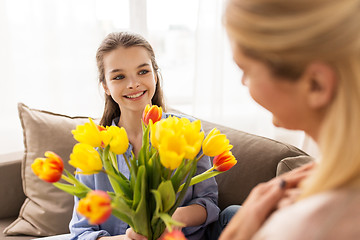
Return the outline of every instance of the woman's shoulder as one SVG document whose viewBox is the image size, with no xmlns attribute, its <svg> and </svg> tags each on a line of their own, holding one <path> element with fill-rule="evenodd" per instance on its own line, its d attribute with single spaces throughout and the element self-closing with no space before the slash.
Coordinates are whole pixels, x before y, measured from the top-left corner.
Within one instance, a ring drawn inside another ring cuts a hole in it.
<svg viewBox="0 0 360 240">
<path fill-rule="evenodd" d="M 360 189 L 355 190 L 340 190 L 321 193 L 298 202 L 290 206 L 277 211 L 272 215 L 260 230 L 254 239 L 305 239 L 360 239 L 360 229 L 352 227 L 355 222 L 360 222 L 360 193 Z"/>
</svg>

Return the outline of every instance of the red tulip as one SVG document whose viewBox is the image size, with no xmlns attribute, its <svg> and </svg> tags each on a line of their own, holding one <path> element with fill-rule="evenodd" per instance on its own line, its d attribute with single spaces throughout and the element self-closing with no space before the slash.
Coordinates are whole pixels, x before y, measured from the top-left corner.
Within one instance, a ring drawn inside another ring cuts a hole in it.
<svg viewBox="0 0 360 240">
<path fill-rule="evenodd" d="M 161 120 L 162 116 L 162 108 L 155 105 L 151 106 L 151 108 L 149 104 L 145 107 L 143 114 L 142 119 L 144 123 L 147 126 L 149 124 L 150 120 L 154 123 L 160 120 Z"/>
<path fill-rule="evenodd" d="M 233 167 L 237 162 L 231 151 L 226 151 L 221 154 L 217 156 L 215 156 L 213 160 L 213 164 L 215 169 L 222 172 L 225 171 L 226 171 Z"/>
<path fill-rule="evenodd" d="M 109 195 L 105 192 L 100 190 L 95 190 L 88 193 L 85 198 L 81 199 L 78 204 L 77 211 L 88 219 L 90 224 L 101 224 L 103 223 L 110 217 L 112 209 L 111 208 L 111 199 Z"/>
<path fill-rule="evenodd" d="M 33 171 L 39 178 L 43 180 L 51 183 L 59 181 L 61 178 L 64 167 L 62 159 L 56 154 L 52 152 L 48 151 L 44 154 L 46 158 L 36 158 L 32 164 L 31 167 Z"/>
<path fill-rule="evenodd" d="M 162 239 L 163 240 L 186 240 L 186 238 L 182 232 L 183 231 L 177 230 L 173 230 L 173 231 L 166 234 Z"/>
</svg>

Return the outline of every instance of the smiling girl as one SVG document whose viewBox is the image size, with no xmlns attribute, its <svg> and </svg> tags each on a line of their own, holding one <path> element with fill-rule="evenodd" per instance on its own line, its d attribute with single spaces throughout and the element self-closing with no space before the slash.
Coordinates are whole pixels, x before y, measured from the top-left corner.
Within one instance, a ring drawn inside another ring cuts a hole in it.
<svg viewBox="0 0 360 240">
<path fill-rule="evenodd" d="M 130 33 L 121 32 L 109 34 L 103 41 L 98 49 L 96 57 L 99 74 L 99 81 L 105 92 L 105 106 L 100 125 L 107 126 L 116 125 L 126 129 L 130 144 L 125 156 L 130 159 L 132 151 L 137 156 L 142 144 L 142 131 L 141 118 L 146 104 L 161 106 L 164 110 L 164 103 L 160 80 L 159 70 L 152 47 L 142 36 Z M 189 188 L 181 206 L 173 214 L 174 219 L 186 225 L 182 230 L 188 239 L 204 239 L 206 227 L 217 219 L 219 212 L 217 204 L 217 187 L 214 177 Z M 125 222 L 112 216 L 104 223 L 100 225 L 90 225 L 86 219 L 74 210 L 70 226 L 71 235 L 72 239 L 147 239 L 135 233 Z M 94 175 L 77 175 L 78 179 L 91 188 L 106 191 L 113 191 L 106 174 L 99 173 Z M 197 175 L 211 167 L 209 158 L 205 156 L 197 162 Z M 118 155 L 118 168 L 126 177 L 130 177 L 129 170 L 122 155 Z M 167 118 L 171 114 L 164 113 L 162 118 Z M 75 209 L 79 200 L 75 198 Z"/>
</svg>

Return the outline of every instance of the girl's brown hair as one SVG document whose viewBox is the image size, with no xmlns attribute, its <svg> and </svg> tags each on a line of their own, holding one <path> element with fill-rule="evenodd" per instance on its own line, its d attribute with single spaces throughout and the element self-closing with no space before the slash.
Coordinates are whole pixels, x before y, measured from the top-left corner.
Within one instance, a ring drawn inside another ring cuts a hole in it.
<svg viewBox="0 0 360 240">
<path fill-rule="evenodd" d="M 104 56 L 108 53 L 120 47 L 128 48 L 137 46 L 145 48 L 149 54 L 155 74 L 157 80 L 155 93 L 152 99 L 152 104 L 154 105 L 161 106 L 165 111 L 165 107 L 162 89 L 160 84 L 161 80 L 161 76 L 159 72 L 159 68 L 155 59 L 155 54 L 152 47 L 149 43 L 145 38 L 138 34 L 127 32 L 115 32 L 107 35 L 100 45 L 98 49 L 96 54 L 96 58 L 99 75 L 99 84 L 106 84 L 104 69 Z M 100 124 L 104 126 L 109 126 L 112 124 L 112 120 L 117 117 L 120 117 L 121 113 L 118 105 L 111 96 L 105 94 L 105 105 L 103 115 L 101 119 Z"/>
</svg>

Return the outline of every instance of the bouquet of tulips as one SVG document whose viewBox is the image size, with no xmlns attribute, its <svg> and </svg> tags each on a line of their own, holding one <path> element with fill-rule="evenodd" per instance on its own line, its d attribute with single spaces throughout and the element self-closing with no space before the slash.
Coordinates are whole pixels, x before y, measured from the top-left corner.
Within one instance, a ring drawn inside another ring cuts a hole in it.
<svg viewBox="0 0 360 240">
<path fill-rule="evenodd" d="M 88 219 L 90 224 L 100 224 L 106 221 L 111 214 L 128 224 L 138 233 L 145 236 L 150 240 L 158 238 L 166 228 L 171 233 L 173 226 L 179 226 L 183 224 L 170 218 L 185 195 L 188 187 L 224 172 L 236 164 L 236 160 L 230 151 L 232 147 L 228 139 L 215 128 L 205 137 L 199 120 L 191 122 L 186 118 L 169 117 L 163 120 L 161 107 L 147 105 L 143 114 L 143 132 L 142 147 L 136 159 L 133 153 L 132 159 L 127 159 L 125 155 L 129 145 L 127 134 L 124 128 L 113 126 L 104 127 L 96 124 L 91 120 L 72 131 L 74 138 L 79 142 L 74 147 L 68 163 L 78 169 L 77 174 L 96 174 L 102 172 L 107 175 L 114 192 L 106 192 L 99 190 L 92 190 L 75 178 L 73 174 L 64 169 L 63 161 L 55 152 L 45 152 L 45 158 L 36 158 L 32 165 L 33 172 L 40 178 L 53 184 L 60 189 L 80 198 L 77 211 Z M 197 162 L 204 154 L 213 158 L 213 167 L 195 177 Z M 130 171 L 130 179 L 126 178 L 118 169 L 117 154 L 124 154 L 124 158 Z M 60 179 L 64 180 L 68 183 L 58 183 Z M 202 155 L 198 157 L 201 147 L 203 151 Z"/>
</svg>

